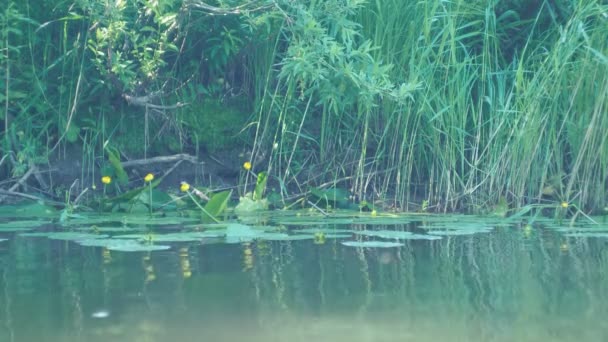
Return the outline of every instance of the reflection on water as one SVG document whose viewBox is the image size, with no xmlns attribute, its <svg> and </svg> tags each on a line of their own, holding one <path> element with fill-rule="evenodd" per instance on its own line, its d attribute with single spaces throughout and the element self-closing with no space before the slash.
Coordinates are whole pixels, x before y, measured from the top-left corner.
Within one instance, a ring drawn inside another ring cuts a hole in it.
<svg viewBox="0 0 608 342">
<path fill-rule="evenodd" d="M 364 249 L 342 246 L 333 239 L 319 245 L 310 240 L 274 242 L 266 241 L 229 245 L 175 244 L 171 250 L 151 253 L 125 253 L 80 246 L 71 242 L 15 236 L 0 245 L 0 341 L 389 341 L 608 341 L 608 246 L 603 239 L 569 239 L 548 231 L 525 232 L 516 228 L 499 228 L 490 233 L 450 237 L 434 241 L 409 240 L 404 247 L 387 249 Z"/>
</svg>

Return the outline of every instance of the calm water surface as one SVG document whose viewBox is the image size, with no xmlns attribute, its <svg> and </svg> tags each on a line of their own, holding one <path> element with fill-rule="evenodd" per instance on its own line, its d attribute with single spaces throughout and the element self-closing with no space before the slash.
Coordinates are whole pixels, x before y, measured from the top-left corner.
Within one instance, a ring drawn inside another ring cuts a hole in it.
<svg viewBox="0 0 608 342">
<path fill-rule="evenodd" d="M 9 241 L 0 242 L 0 341 L 89 341 L 393 341 L 608 341 L 608 239 L 568 239 L 555 232 L 538 228 L 526 231 L 518 227 L 500 227 L 488 233 L 447 237 L 437 241 L 407 240 L 402 248 L 366 249 L 343 246 L 339 240 L 327 239 L 324 244 L 315 244 L 313 240 L 293 241 L 260 241 L 242 244 L 173 243 L 171 250 L 155 252 L 111 252 L 98 247 L 84 247 L 72 242 L 2 234 Z"/>
</svg>

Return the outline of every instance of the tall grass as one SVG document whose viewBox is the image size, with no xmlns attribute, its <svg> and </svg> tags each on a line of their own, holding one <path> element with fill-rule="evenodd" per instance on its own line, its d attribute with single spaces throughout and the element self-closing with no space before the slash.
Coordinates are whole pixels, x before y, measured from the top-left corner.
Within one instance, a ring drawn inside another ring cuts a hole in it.
<svg viewBox="0 0 608 342">
<path fill-rule="evenodd" d="M 323 96 L 332 91 L 309 79 L 329 77 L 322 72 L 307 79 L 294 71 L 279 81 L 269 103 L 274 104 L 260 112 L 260 121 L 276 119 L 276 130 L 267 140 L 266 149 L 280 141 L 268 166 L 281 174 L 281 182 L 314 185 L 343 179 L 360 199 L 382 199 L 397 207 L 413 209 L 425 199 L 437 210 L 478 210 L 490 208 L 504 197 L 515 207 L 536 201 L 569 202 L 585 208 L 602 208 L 607 201 L 608 163 L 608 117 L 607 113 L 608 67 L 608 6 L 599 1 L 579 2 L 566 11 L 544 3 L 530 16 L 516 8 L 497 8 L 493 1 L 429 1 L 419 2 L 388 0 L 369 2 L 349 15 L 361 36 L 357 43 L 369 39 L 376 48 L 369 51 L 377 68 L 391 67 L 388 74 L 393 85 L 404 84 L 408 90 L 408 101 L 398 101 L 358 84 L 349 84 L 350 76 L 344 73 L 341 92 L 347 94 L 354 88 L 358 94 L 353 105 L 344 105 L 349 99 L 339 98 L 323 102 Z M 304 166 L 315 171 L 307 177 L 293 177 Z M 365 96 L 371 96 L 373 105 L 367 105 Z M 294 152 L 298 162 L 305 165 L 294 165 Z M 337 43 L 345 43 L 335 34 Z M 317 73 L 325 67 L 317 65 Z"/>
</svg>

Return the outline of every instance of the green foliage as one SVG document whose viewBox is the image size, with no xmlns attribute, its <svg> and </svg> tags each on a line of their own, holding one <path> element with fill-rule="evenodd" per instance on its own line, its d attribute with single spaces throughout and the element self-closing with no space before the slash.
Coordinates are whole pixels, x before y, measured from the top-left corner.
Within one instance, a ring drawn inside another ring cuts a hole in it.
<svg viewBox="0 0 608 342">
<path fill-rule="evenodd" d="M 608 200 L 608 114 L 608 49 L 605 1 L 439 1 L 286 0 L 250 2 L 238 0 L 211 3 L 137 0 L 104 2 L 81 0 L 75 3 L 11 2 L 0 14 L 0 90 L 1 156 L 7 156 L 1 176 L 18 177 L 37 164 L 43 164 L 72 144 L 84 143 L 89 175 L 95 174 L 95 156 L 106 153 L 112 172 L 124 180 L 117 150 L 103 151 L 107 140 L 120 151 L 136 154 L 143 152 L 168 153 L 198 144 L 213 152 L 235 148 L 244 140 L 254 147 L 250 160 L 267 160 L 270 179 L 278 179 L 282 195 L 339 180 L 359 198 L 381 197 L 399 209 L 424 201 L 431 208 L 441 210 L 502 208 L 505 200 L 513 210 L 546 200 L 576 202 L 578 208 L 604 208 Z"/>
<path fill-rule="evenodd" d="M 224 212 L 227 207 L 228 202 L 233 191 L 229 190 L 228 191 L 224 191 L 213 194 L 210 199 L 205 206 L 203 212 L 202 210 L 203 219 L 206 220 L 210 219 L 217 222 L 217 218 Z"/>
<path fill-rule="evenodd" d="M 197 103 L 193 103 L 192 106 L 182 109 L 178 115 L 178 119 L 191 141 L 197 142 L 204 147 L 210 152 L 215 152 L 219 150 L 229 150 L 242 145 L 238 136 L 239 132 L 246 122 L 248 116 L 239 103 L 232 104 L 222 103 L 216 100 L 206 100 Z"/>
<path fill-rule="evenodd" d="M 125 170 L 124 170 L 120 161 L 120 155 L 117 149 L 106 146 L 105 150 L 107 154 L 108 161 L 112 168 L 113 172 L 105 175 L 115 175 L 120 183 L 124 184 L 128 183 L 128 176 Z"/>
<path fill-rule="evenodd" d="M 260 200 L 264 197 L 264 193 L 266 188 L 268 177 L 266 172 L 261 172 L 257 174 L 257 177 L 256 184 L 252 198 L 254 200 Z"/>
<path fill-rule="evenodd" d="M 347 208 L 351 207 L 350 194 L 346 189 L 340 188 L 336 188 L 332 187 L 327 189 L 313 188 L 312 187 L 310 191 L 315 200 L 324 203 L 325 207 L 329 205 L 335 208 Z"/>
<path fill-rule="evenodd" d="M 144 82 L 148 83 L 154 80 L 166 64 L 165 54 L 179 51 L 172 38 L 177 28 L 177 11 L 179 7 L 179 2 L 170 0 L 160 1 L 151 1 L 147 0 L 131 1 L 120 0 L 113 2 L 101 3 L 94 1 L 89 2 L 85 1 L 79 4 L 85 15 L 95 21 L 95 31 L 88 39 L 87 45 L 93 56 L 92 60 L 101 76 L 108 80 L 118 80 L 123 90 L 133 91 Z"/>
</svg>

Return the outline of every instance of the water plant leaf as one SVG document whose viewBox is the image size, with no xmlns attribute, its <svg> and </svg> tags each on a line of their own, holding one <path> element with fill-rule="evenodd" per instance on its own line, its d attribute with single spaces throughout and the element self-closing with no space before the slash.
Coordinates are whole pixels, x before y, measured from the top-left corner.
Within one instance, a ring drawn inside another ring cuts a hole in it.
<svg viewBox="0 0 608 342">
<path fill-rule="evenodd" d="M 330 228 L 304 228 L 302 229 L 293 229 L 292 232 L 298 234 L 304 233 L 305 234 L 315 234 L 319 233 L 328 234 L 343 234 L 352 233 L 355 231 L 350 229 Z"/>
<path fill-rule="evenodd" d="M 350 205 L 350 194 L 348 190 L 341 188 L 330 188 L 326 189 L 316 188 L 311 188 L 310 191 L 314 198 L 327 204 L 332 204 L 338 208 L 348 208 Z"/>
<path fill-rule="evenodd" d="M 117 177 L 118 181 L 122 184 L 128 183 L 128 176 L 122 165 L 120 161 L 120 154 L 116 148 L 109 146 L 105 146 L 105 150 L 107 154 L 109 163 L 110 163 Z"/>
<path fill-rule="evenodd" d="M 306 240 L 310 240 L 314 239 L 314 235 L 302 234 L 294 235 L 290 235 L 278 233 L 266 233 L 259 236 L 259 239 L 263 240 L 272 241 L 289 241 Z"/>
<path fill-rule="evenodd" d="M 165 245 L 158 245 L 144 244 L 146 245 L 138 244 L 128 244 L 124 245 L 112 245 L 105 247 L 108 249 L 113 251 L 130 252 L 141 252 L 158 251 L 167 250 L 171 248 L 171 246 Z"/>
<path fill-rule="evenodd" d="M 70 240 L 68 241 L 77 240 L 89 239 L 102 238 L 106 238 L 110 235 L 102 234 L 95 234 L 75 232 L 51 232 L 46 234 L 49 239 L 60 240 Z"/>
<path fill-rule="evenodd" d="M 266 199 L 254 200 L 250 197 L 250 193 L 244 196 L 239 198 L 239 202 L 233 211 L 239 215 L 244 215 L 249 213 L 263 211 L 268 209 L 268 202 Z"/>
<path fill-rule="evenodd" d="M 384 230 L 370 231 L 364 230 L 366 231 L 355 231 L 354 233 L 358 235 L 377 237 L 388 239 L 404 239 L 413 234 L 413 233 L 406 231 L 394 231 Z"/>
<path fill-rule="evenodd" d="M 213 238 L 223 237 L 226 235 L 222 232 L 185 232 L 181 233 L 157 234 L 150 235 L 149 239 L 154 242 L 193 242 L 200 241 L 204 239 Z"/>
<path fill-rule="evenodd" d="M 0 223 L 0 232 L 9 232 L 26 231 L 37 228 L 45 224 L 51 223 L 49 221 L 31 220 L 25 221 L 18 221 L 6 222 Z"/>
<path fill-rule="evenodd" d="M 228 225 L 226 232 L 226 243 L 237 243 L 253 241 L 257 237 L 264 232 L 257 231 L 246 225 L 235 223 Z"/>
<path fill-rule="evenodd" d="M 341 239 L 350 238 L 353 236 L 350 234 L 333 234 L 329 233 L 331 234 L 324 234 L 323 237 L 327 239 Z"/>
<path fill-rule="evenodd" d="M 427 232 L 427 234 L 438 236 L 456 236 L 471 235 L 475 234 L 480 233 L 490 232 L 490 230 L 432 230 Z"/>
<path fill-rule="evenodd" d="M 567 237 L 580 238 L 608 238 L 608 233 L 604 232 L 577 232 L 573 233 L 570 233 L 562 234 Z"/>
<path fill-rule="evenodd" d="M 232 193 L 232 190 L 228 190 L 213 194 L 210 199 L 204 207 L 203 216 L 204 219 L 212 219 L 213 221 L 217 221 L 217 217 L 219 217 L 223 212 L 226 209 L 228 201 Z"/>
<path fill-rule="evenodd" d="M 34 232 L 32 233 L 22 233 L 18 236 L 27 237 L 46 237 L 50 239 L 61 240 L 65 240 L 72 241 L 89 239 L 106 238 L 110 235 L 100 234 L 95 234 L 75 232 Z"/>
<path fill-rule="evenodd" d="M 403 245 L 405 244 L 396 242 L 376 241 L 345 241 L 340 243 L 342 244 L 342 245 L 350 247 L 376 248 L 387 248 L 398 247 L 405 246 Z"/>
<path fill-rule="evenodd" d="M 184 217 L 178 216 L 163 216 L 135 215 L 129 215 L 123 217 L 122 221 L 124 224 L 131 225 L 181 225 L 185 223 L 190 223 L 198 221 L 193 218 Z"/>
<path fill-rule="evenodd" d="M 261 172 L 257 174 L 257 176 L 256 185 L 254 191 L 252 200 L 256 201 L 264 199 L 263 198 L 264 192 L 266 188 L 267 178 L 268 180 L 267 173 L 265 172 Z"/>
<path fill-rule="evenodd" d="M 157 209 L 162 207 L 167 209 L 171 208 L 165 204 L 173 202 L 173 198 L 165 192 L 157 189 L 152 189 L 152 208 Z M 136 199 L 147 206 L 151 205 L 150 204 L 150 191 L 141 191 Z M 175 205 L 172 206 L 175 207 Z"/>
<path fill-rule="evenodd" d="M 353 223 L 353 218 L 345 218 L 341 217 L 337 218 L 317 216 L 294 216 L 292 217 L 284 217 L 274 218 L 273 222 L 284 225 L 302 226 L 319 225 L 348 225 Z"/>
<path fill-rule="evenodd" d="M 141 228 L 130 227 L 120 226 L 99 226 L 91 225 L 93 226 L 89 226 L 77 227 L 73 229 L 80 231 L 89 232 L 93 231 L 93 232 L 116 233 L 127 232 L 142 231 L 145 229 Z"/>
</svg>

